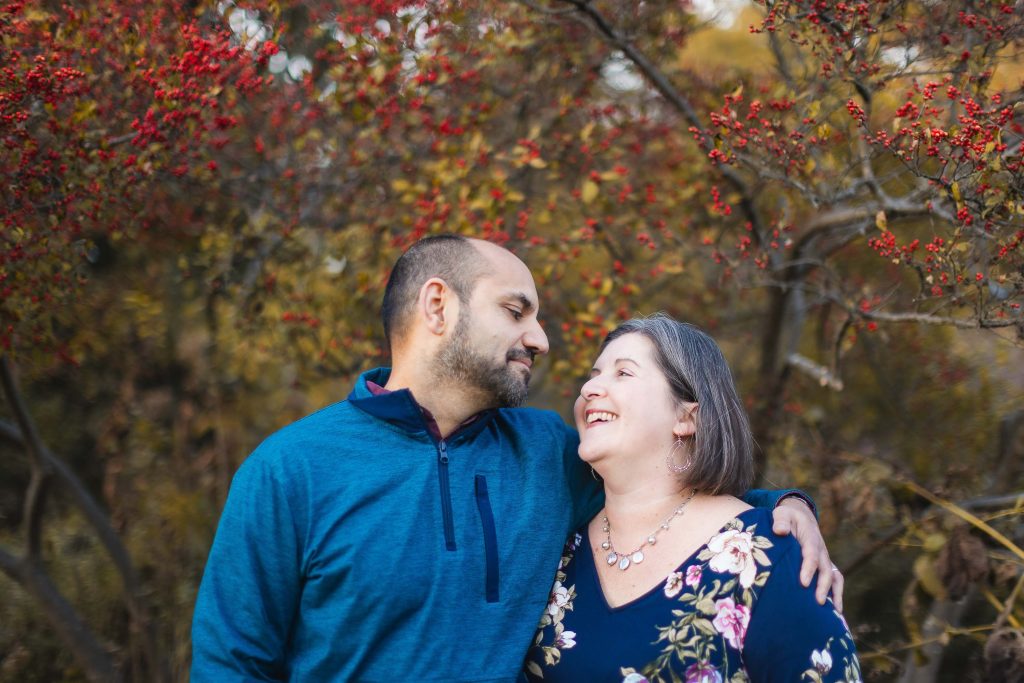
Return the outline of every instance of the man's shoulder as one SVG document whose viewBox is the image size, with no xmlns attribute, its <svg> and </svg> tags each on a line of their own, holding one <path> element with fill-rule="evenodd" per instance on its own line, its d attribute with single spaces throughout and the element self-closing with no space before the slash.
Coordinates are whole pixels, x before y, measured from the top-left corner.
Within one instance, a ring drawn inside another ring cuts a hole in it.
<svg viewBox="0 0 1024 683">
<path fill-rule="evenodd" d="M 296 453 L 312 453 L 321 452 L 325 445 L 337 444 L 340 436 L 353 430 L 360 421 L 358 411 L 354 411 L 347 400 L 342 400 L 324 407 L 295 421 L 285 425 L 265 438 L 247 459 L 247 461 L 273 463 L 283 458 L 289 458 Z"/>
</svg>

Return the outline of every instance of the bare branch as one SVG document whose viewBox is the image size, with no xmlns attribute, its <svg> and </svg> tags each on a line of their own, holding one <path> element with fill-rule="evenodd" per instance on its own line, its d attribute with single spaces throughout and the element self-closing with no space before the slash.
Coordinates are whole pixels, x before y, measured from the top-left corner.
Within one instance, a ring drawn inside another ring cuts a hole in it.
<svg viewBox="0 0 1024 683">
<path fill-rule="evenodd" d="M 166 664 L 160 656 L 153 624 L 141 600 L 141 584 L 126 548 L 111 525 L 107 516 L 72 470 L 43 444 L 37 440 L 38 454 L 52 473 L 52 478 L 61 483 L 66 491 L 95 531 L 121 577 L 125 602 L 129 612 L 138 627 L 149 662 L 152 681 L 166 681 L 171 679 Z M 22 433 L 13 425 L 0 419 L 0 439 L 28 449 L 28 444 Z M 44 575 L 37 580 L 33 578 L 35 588 L 29 591 L 40 600 L 53 598 L 48 591 L 51 587 L 58 601 L 64 600 Z M 4 379 L 13 381 L 10 387 L 21 400 L 9 368 L 5 366 Z M 78 637 L 73 629 L 67 632 L 57 629 L 62 637 Z M 34 560 L 30 547 L 30 554 L 25 563 Z M 39 510 L 42 506 L 35 505 L 32 509 Z M 29 498 L 33 496 L 30 489 Z"/>
<path fill-rule="evenodd" d="M 52 582 L 39 563 L 29 558 L 19 561 L 0 547 L 0 570 L 21 586 L 36 600 L 49 624 L 61 637 L 62 641 L 67 644 L 90 680 L 96 683 L 116 683 L 122 679 L 105 649 Z"/>
<path fill-rule="evenodd" d="M 23 437 L 23 445 L 36 465 L 46 473 L 50 468 L 43 453 L 44 447 L 18 388 L 9 356 L 0 357 L 0 380 L 14 416 Z"/>
<path fill-rule="evenodd" d="M 43 445 L 40 452 L 52 469 L 56 478 L 65 488 L 96 532 L 122 577 L 127 594 L 130 595 L 130 604 L 134 604 L 139 590 L 139 581 L 126 549 L 114 529 L 110 526 L 107 516 L 75 474 L 54 454 Z M 0 437 L 12 444 L 26 447 L 26 443 L 20 432 L 8 422 L 0 420 Z"/>
</svg>

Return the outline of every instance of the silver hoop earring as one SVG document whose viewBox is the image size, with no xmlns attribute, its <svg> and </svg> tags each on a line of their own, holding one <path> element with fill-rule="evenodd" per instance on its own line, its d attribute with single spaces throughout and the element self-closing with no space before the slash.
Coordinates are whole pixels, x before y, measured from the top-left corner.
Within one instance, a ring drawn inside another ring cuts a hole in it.
<svg viewBox="0 0 1024 683">
<path fill-rule="evenodd" d="M 683 474 L 691 468 L 692 464 L 692 456 L 687 456 L 684 463 L 678 465 L 675 460 L 675 454 L 677 450 L 682 449 L 685 451 L 685 446 L 682 437 L 677 437 L 669 451 L 666 457 L 666 463 L 671 472 L 678 474 Z"/>
<path fill-rule="evenodd" d="M 590 467 L 590 471 L 592 478 L 596 481 L 601 481 L 601 477 L 597 474 L 595 469 L 591 466 Z"/>
</svg>

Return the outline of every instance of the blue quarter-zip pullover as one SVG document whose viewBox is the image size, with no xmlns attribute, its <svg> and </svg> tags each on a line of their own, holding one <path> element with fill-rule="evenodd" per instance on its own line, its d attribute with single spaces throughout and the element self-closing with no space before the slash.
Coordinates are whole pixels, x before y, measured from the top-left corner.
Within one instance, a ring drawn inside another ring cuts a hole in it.
<svg viewBox="0 0 1024 683">
<path fill-rule="evenodd" d="M 578 435 L 553 412 L 526 408 L 489 410 L 444 440 L 431 437 L 419 407 L 406 389 L 374 397 L 366 380 L 385 386 L 390 370 L 381 368 L 363 374 L 348 398 L 281 429 L 261 444 L 236 472 L 200 586 L 193 622 L 193 683 L 248 681 L 514 681 L 518 676 L 547 598 L 566 537 L 594 515 L 602 505 L 600 487 L 577 455 Z"/>
</svg>

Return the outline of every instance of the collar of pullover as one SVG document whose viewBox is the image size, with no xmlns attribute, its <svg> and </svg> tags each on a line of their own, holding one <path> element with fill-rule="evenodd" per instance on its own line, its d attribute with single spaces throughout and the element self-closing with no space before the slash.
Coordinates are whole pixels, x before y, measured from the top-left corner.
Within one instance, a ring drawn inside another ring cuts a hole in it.
<svg viewBox="0 0 1024 683">
<path fill-rule="evenodd" d="M 348 399 L 354 406 L 376 418 L 386 421 L 408 432 L 426 432 L 436 441 L 441 441 L 441 436 L 436 423 L 430 412 L 419 404 L 408 389 L 389 391 L 384 389 L 391 372 L 390 368 L 380 367 L 363 373 L 358 379 Z M 446 440 L 450 440 L 466 432 L 474 432 L 483 427 L 497 411 L 493 410 L 485 410 L 472 416 L 462 423 Z"/>
</svg>

